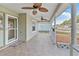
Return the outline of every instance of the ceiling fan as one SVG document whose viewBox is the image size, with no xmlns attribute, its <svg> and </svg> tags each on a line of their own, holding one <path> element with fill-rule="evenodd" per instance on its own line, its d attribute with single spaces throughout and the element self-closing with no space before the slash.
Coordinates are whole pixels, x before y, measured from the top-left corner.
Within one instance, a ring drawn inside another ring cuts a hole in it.
<svg viewBox="0 0 79 59">
<path fill-rule="evenodd" d="M 41 17 L 41 21 L 47 21 L 47 19 L 44 19 L 42 15 Z"/>
<path fill-rule="evenodd" d="M 22 9 L 37 9 L 41 12 L 48 12 L 48 9 L 44 7 L 42 7 L 42 3 L 34 3 L 32 7 L 22 7 Z"/>
</svg>

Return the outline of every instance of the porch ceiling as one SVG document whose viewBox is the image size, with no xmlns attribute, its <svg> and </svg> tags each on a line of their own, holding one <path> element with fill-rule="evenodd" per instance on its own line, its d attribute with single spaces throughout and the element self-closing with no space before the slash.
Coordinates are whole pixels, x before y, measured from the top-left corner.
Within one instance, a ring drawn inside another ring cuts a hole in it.
<svg viewBox="0 0 79 59">
<path fill-rule="evenodd" d="M 20 9 L 24 6 L 30 7 L 33 6 L 33 3 L 4 3 L 0 4 L 1 6 L 2 4 L 2 6 L 17 12 L 18 13 L 26 13 L 39 21 L 40 21 L 42 15 L 45 19 L 50 20 L 51 16 L 55 11 L 56 7 L 57 7 L 58 3 L 43 3 L 42 6 L 46 7 L 48 10 L 48 12 L 44 13 L 37 10 L 38 14 L 37 12 L 37 15 L 33 15 L 32 12 L 32 10 L 26 10 Z M 58 11 L 57 15 L 59 13 Z M 62 10 L 62 9 L 61 8 L 61 10 Z"/>
</svg>

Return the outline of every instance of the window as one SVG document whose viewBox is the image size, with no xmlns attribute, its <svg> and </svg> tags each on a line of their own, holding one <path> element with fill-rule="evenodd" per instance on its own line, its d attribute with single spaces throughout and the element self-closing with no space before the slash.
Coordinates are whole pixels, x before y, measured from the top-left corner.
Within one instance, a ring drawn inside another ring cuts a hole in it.
<svg viewBox="0 0 79 59">
<path fill-rule="evenodd" d="M 17 19 L 13 17 L 9 16 L 8 17 L 8 40 L 10 41 L 14 39 L 14 40 L 17 39 Z"/>
</svg>

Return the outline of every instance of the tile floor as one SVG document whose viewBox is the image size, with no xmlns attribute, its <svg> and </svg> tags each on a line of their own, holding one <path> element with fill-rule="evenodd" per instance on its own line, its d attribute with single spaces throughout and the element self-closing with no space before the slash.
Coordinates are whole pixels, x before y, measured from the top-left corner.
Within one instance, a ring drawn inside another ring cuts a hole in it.
<svg viewBox="0 0 79 59">
<path fill-rule="evenodd" d="M 16 47 L 12 46 L 11 46 L 5 49 L 0 51 L 0 56 L 68 56 L 69 54 L 69 50 L 60 48 L 58 48 L 54 45 L 52 44 L 52 40 L 50 39 L 50 35 L 46 32 L 47 33 L 43 32 L 39 32 L 41 33 L 37 33 L 39 34 L 33 38 L 29 41 L 25 43 L 25 42 L 22 43 L 15 46 Z"/>
</svg>

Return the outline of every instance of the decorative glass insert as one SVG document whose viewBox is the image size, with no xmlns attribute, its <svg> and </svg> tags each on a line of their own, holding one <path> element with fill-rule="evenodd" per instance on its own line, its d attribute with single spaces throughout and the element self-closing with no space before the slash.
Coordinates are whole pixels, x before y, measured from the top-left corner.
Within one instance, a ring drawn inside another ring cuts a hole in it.
<svg viewBox="0 0 79 59">
<path fill-rule="evenodd" d="M 17 19 L 9 16 L 8 19 L 8 40 L 12 39 L 16 39 L 17 37 Z"/>
</svg>

